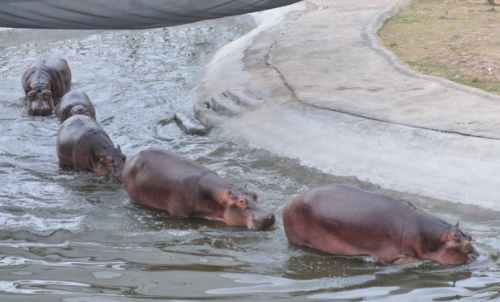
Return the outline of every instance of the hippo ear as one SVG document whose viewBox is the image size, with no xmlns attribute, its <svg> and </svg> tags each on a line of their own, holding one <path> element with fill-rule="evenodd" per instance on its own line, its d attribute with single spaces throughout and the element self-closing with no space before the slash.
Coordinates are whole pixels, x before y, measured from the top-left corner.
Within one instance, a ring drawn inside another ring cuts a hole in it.
<svg viewBox="0 0 500 302">
<path fill-rule="evenodd" d="M 458 228 L 459 226 L 459 221 L 457 221 L 458 222 L 454 225 Z"/>
<path fill-rule="evenodd" d="M 121 150 L 120 145 L 117 145 L 117 149 L 121 154 Z"/>
<path fill-rule="evenodd" d="M 253 197 L 255 202 L 257 202 L 258 198 L 258 196 L 257 192 L 253 191 L 252 193 L 252 197 Z"/>
</svg>

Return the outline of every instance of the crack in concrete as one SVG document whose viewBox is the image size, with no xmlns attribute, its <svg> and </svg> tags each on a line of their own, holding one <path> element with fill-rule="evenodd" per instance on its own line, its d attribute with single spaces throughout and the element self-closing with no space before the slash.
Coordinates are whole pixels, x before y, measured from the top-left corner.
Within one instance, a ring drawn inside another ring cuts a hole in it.
<svg viewBox="0 0 500 302">
<path fill-rule="evenodd" d="M 294 90 L 291 86 L 286 79 L 284 74 L 282 72 L 272 61 L 273 56 L 272 55 L 281 38 L 285 36 L 292 25 L 304 15 L 310 11 L 306 9 L 293 18 L 292 20 L 284 25 L 280 31 L 277 37 L 269 47 L 268 52 L 266 56 L 266 65 L 276 71 L 278 75 L 284 86 L 288 88 L 292 94 L 293 98 L 299 101 L 300 100 Z M 316 4 L 308 3 L 307 2 L 307 6 L 314 6 L 317 11 L 318 7 Z"/>
</svg>

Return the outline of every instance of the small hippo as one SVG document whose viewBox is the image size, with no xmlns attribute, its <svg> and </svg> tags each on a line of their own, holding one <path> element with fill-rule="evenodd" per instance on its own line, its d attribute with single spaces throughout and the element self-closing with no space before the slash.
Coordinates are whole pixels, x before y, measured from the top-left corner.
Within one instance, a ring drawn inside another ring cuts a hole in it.
<svg viewBox="0 0 500 302">
<path fill-rule="evenodd" d="M 96 115 L 95 113 L 95 109 L 87 94 L 84 92 L 78 90 L 74 90 L 69 92 L 63 96 L 61 101 L 56 108 L 55 113 L 61 123 L 71 116 L 76 115 L 86 115 L 91 117 L 95 119 Z"/>
<path fill-rule="evenodd" d="M 142 151 L 126 163 L 123 175 L 124 186 L 134 202 L 140 204 L 167 211 L 171 214 L 184 217 L 200 217 L 210 220 L 221 221 L 232 226 L 245 226 L 250 229 L 262 230 L 274 224 L 275 218 L 273 214 L 260 208 L 257 204 L 258 194 L 249 190 L 245 187 L 239 187 L 225 180 L 214 172 L 191 160 L 164 150 L 151 149 Z"/>
<path fill-rule="evenodd" d="M 57 143 L 57 155 L 61 164 L 82 170 L 88 170 L 108 179 L 112 182 L 118 183 L 122 183 L 122 174 L 126 159 L 126 155 L 122 153 L 120 147 L 115 148 L 111 140 L 107 134 L 97 123 L 93 118 L 85 115 L 75 115 L 70 117 L 65 121 L 61 125 L 58 132 Z"/>
<path fill-rule="evenodd" d="M 55 105 L 60 99 L 65 94 L 70 90 L 71 84 L 71 72 L 66 60 L 51 54 L 47 54 L 40 57 L 28 67 L 22 76 L 22 85 L 26 95 L 27 101 L 27 106 L 28 114 L 34 116 L 44 116 L 51 115 Z"/>
<path fill-rule="evenodd" d="M 343 185 L 328 185 L 306 191 L 288 202 L 283 212 L 283 219 L 285 231 L 289 241 L 296 244 L 315 248 L 328 253 L 343 255 L 368 255 L 387 263 L 392 263 L 397 261 L 412 260 L 416 258 L 436 261 L 443 264 L 464 264 L 475 260 L 479 255 L 471 243 L 471 236 L 464 233 L 457 226 L 453 226 L 416 208 L 412 204 L 394 199 L 390 197 Z"/>
</svg>

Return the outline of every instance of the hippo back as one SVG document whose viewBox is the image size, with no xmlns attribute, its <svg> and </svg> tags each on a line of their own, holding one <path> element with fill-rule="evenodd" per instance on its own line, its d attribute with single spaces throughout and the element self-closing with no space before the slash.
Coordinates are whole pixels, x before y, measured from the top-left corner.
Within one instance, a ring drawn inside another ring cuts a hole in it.
<svg viewBox="0 0 500 302">
<path fill-rule="evenodd" d="M 237 186 L 225 180 L 209 169 L 191 160 L 164 150 L 151 149 L 142 151 L 131 160 L 126 163 L 123 175 L 123 181 L 125 188 L 134 202 L 140 204 L 158 209 L 165 210 L 171 214 L 186 217 L 200 217 L 211 220 L 221 221 L 232 226 L 244 226 L 251 229 L 264 229 L 274 224 L 275 218 L 273 214 L 261 208 L 257 205 L 258 194 L 249 190 L 244 186 Z"/>
<path fill-rule="evenodd" d="M 370 255 L 380 250 L 389 250 L 389 254 L 399 254 L 399 244 L 406 216 L 417 210 L 414 206 L 406 202 L 401 202 L 390 197 L 342 185 L 329 185 L 307 191 L 293 199 L 286 206 L 283 213 L 283 217 L 286 235 L 291 242 L 316 248 L 329 253 L 348 255 Z"/>
<path fill-rule="evenodd" d="M 75 114 L 82 114 L 87 115 L 95 119 L 96 115 L 95 112 L 95 108 L 90 100 L 88 96 L 85 92 L 78 90 L 73 90 L 64 95 L 61 101 L 56 108 L 55 113 L 61 123 L 62 123 L 71 116 Z M 76 111 L 72 109 L 80 107 L 82 111 Z"/>
<path fill-rule="evenodd" d="M 61 125 L 58 132 L 57 143 L 57 153 L 61 164 L 72 166 L 78 169 L 85 169 L 89 164 L 87 163 L 97 160 L 94 158 L 90 158 L 95 152 L 93 151 L 113 147 L 113 144 L 107 133 L 97 123 L 93 118 L 85 115 L 76 115 L 69 118 L 64 122 Z"/>
<path fill-rule="evenodd" d="M 370 255 L 377 259 L 390 263 L 395 261 L 414 257 L 431 260 L 446 264 L 460 264 L 467 263 L 478 257 L 478 253 L 471 244 L 471 236 L 463 233 L 460 229 L 416 208 L 408 202 L 404 202 L 384 195 L 373 193 L 342 185 L 330 185 L 309 190 L 293 199 L 287 204 L 283 212 L 283 219 L 286 235 L 291 242 L 315 248 L 329 253 L 343 255 Z"/>
<path fill-rule="evenodd" d="M 126 162 L 123 175 L 124 186 L 134 202 L 166 210 L 173 214 L 184 216 L 189 216 L 189 209 L 171 208 L 175 205 L 171 200 L 189 200 L 191 195 L 195 195 L 197 180 L 201 177 L 214 172 L 199 164 L 189 159 L 164 150 L 150 149 L 142 151 L 133 158 Z"/>
</svg>

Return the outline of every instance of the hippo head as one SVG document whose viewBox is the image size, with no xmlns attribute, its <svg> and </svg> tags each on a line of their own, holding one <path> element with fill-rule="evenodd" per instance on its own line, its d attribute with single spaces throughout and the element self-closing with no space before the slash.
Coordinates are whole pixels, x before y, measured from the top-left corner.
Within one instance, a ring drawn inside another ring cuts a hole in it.
<svg viewBox="0 0 500 302">
<path fill-rule="evenodd" d="M 245 226 L 250 229 L 262 230 L 273 225 L 275 221 L 275 218 L 273 214 L 260 208 L 257 204 L 258 196 L 256 192 L 251 192 L 245 187 L 231 187 L 233 188 L 223 190 L 216 198 L 218 202 L 224 206 L 224 211 L 221 219 L 227 224 L 233 226 Z"/>
<path fill-rule="evenodd" d="M 443 232 L 439 241 L 440 246 L 432 254 L 431 260 L 437 261 L 443 264 L 464 264 L 469 263 L 478 258 L 479 254 L 471 244 L 471 236 L 462 232 L 459 228 L 457 223 L 457 226 L 451 226 Z"/>
<path fill-rule="evenodd" d="M 86 115 L 90 117 L 93 117 L 92 112 L 86 107 L 82 105 L 76 105 L 72 107 L 68 113 L 68 118 L 75 115 Z"/>
<path fill-rule="evenodd" d="M 122 175 L 126 159 L 126 155 L 122 153 L 119 146 L 116 148 L 109 148 L 99 155 L 99 163 L 97 169 L 97 174 L 110 180 L 110 182 L 119 183 L 123 183 Z"/>
<path fill-rule="evenodd" d="M 32 86 L 28 85 L 26 94 L 27 100 L 27 104 L 28 114 L 34 116 L 44 116 L 51 115 L 54 108 L 54 101 L 52 97 L 51 84 L 47 83 L 45 84 L 37 84 Z"/>
</svg>

